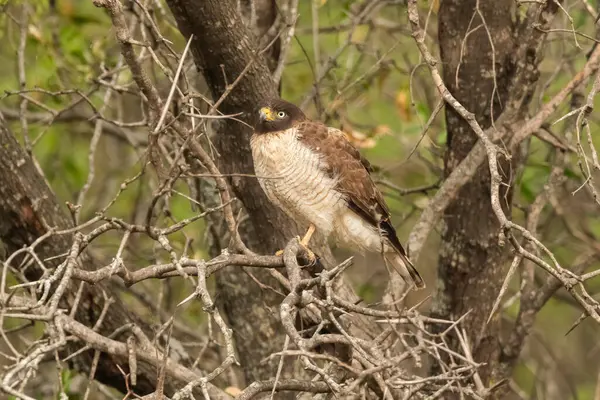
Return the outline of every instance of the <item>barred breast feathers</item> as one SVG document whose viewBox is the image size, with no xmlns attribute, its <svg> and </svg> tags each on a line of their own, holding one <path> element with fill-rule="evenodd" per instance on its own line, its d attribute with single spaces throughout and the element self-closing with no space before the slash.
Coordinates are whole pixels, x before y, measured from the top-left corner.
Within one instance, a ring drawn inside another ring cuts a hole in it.
<svg viewBox="0 0 600 400">
<path fill-rule="evenodd" d="M 341 203 L 342 195 L 335 190 L 338 181 L 326 172 L 327 168 L 321 155 L 314 151 L 299 140 L 300 135 L 295 127 L 285 131 L 252 137 L 251 141 L 256 173 L 261 186 L 271 201 L 284 210 L 288 215 L 302 224 L 313 223 L 324 235 L 329 236 L 334 228 L 333 222 Z"/>
</svg>

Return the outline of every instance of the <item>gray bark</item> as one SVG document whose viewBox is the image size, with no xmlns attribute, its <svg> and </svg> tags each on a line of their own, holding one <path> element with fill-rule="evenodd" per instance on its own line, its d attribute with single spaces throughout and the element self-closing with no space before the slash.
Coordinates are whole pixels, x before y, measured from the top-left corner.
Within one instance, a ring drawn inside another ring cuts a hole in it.
<svg viewBox="0 0 600 400">
<path fill-rule="evenodd" d="M 516 18 L 513 1 L 480 2 L 475 0 L 446 0 L 441 2 L 439 13 L 439 40 L 444 82 L 450 91 L 465 108 L 474 114 L 482 128 L 486 129 L 504 113 L 505 121 L 516 121 L 526 118 L 527 109 L 539 75 L 538 70 L 544 36 L 532 28 L 532 24 L 543 24 L 551 20 L 557 8 L 556 2 L 547 2 L 521 22 Z M 509 246 L 503 247 L 499 244 L 499 223 L 492 209 L 490 198 L 490 172 L 485 162 L 471 181 L 462 188 L 444 214 L 441 248 L 438 267 L 439 279 L 433 313 L 445 319 L 456 319 L 468 312 L 463 326 L 468 334 L 475 361 L 486 364 L 480 371 L 485 386 L 505 377 L 501 372 L 502 346 L 500 340 L 500 317 L 487 321 L 504 279 Z M 466 122 L 450 107 L 446 107 L 447 145 L 445 156 L 445 175 L 450 174 L 470 151 L 478 139 Z M 505 214 L 510 217 L 512 202 L 512 181 L 520 156 L 514 152 L 510 161 L 501 156 L 498 160 L 503 182 L 500 188 L 501 205 Z"/>
<path fill-rule="evenodd" d="M 486 321 L 503 281 L 506 250 L 498 245 L 499 224 L 492 209 L 490 199 L 490 176 L 488 166 L 483 164 L 473 179 L 460 190 L 458 196 L 445 211 L 440 256 L 438 268 L 440 280 L 434 312 L 444 318 L 457 319 L 470 310 L 464 325 L 471 341 L 475 359 L 480 362 L 487 362 L 498 357 L 500 346 L 498 340 L 499 321 L 495 319 L 487 326 Z M 512 1 L 482 2 L 479 6 L 491 35 L 494 39 L 495 54 L 492 49 L 486 30 L 482 28 L 472 32 L 465 38 L 468 28 L 484 23 L 475 11 L 476 0 L 460 1 L 442 1 L 439 12 L 439 39 L 444 81 L 451 93 L 470 111 L 476 115 L 480 125 L 485 129 L 502 113 L 502 106 L 507 101 L 513 49 Z M 447 176 L 469 152 L 478 139 L 466 121 L 450 107 L 446 107 L 447 137 L 447 150 L 445 156 L 445 175 Z M 512 192 L 502 185 L 503 210 L 509 213 Z M 510 163 L 502 161 L 503 182 L 510 182 Z"/>
</svg>

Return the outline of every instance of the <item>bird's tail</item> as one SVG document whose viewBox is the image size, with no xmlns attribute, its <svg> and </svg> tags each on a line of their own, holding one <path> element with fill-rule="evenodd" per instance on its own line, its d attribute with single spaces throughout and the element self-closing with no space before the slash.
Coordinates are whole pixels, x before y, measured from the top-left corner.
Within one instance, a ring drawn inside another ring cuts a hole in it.
<svg viewBox="0 0 600 400">
<path fill-rule="evenodd" d="M 406 283 L 413 286 L 417 289 L 421 289 L 425 288 L 425 284 L 422 278 L 408 257 L 392 247 L 391 251 L 384 253 L 384 256 L 389 265 L 393 267 L 395 271 L 399 273 Z"/>
</svg>

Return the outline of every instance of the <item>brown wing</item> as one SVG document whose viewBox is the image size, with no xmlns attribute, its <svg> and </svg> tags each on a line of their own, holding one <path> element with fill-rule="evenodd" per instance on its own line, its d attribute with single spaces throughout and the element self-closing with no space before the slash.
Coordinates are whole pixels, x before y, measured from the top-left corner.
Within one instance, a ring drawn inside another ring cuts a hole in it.
<svg viewBox="0 0 600 400">
<path fill-rule="evenodd" d="M 381 230 L 382 234 L 388 237 L 393 246 L 402 254 L 406 254 L 396 235 L 395 230 L 391 224 L 389 210 L 381 193 L 373 181 L 370 175 L 372 168 L 370 164 L 348 140 L 340 130 L 328 127 L 321 123 L 312 121 L 305 121 L 298 125 L 298 131 L 301 136 L 300 139 L 303 143 L 314 151 L 322 154 L 330 175 L 338 178 L 338 190 L 347 196 L 348 206 L 365 220 Z"/>
</svg>

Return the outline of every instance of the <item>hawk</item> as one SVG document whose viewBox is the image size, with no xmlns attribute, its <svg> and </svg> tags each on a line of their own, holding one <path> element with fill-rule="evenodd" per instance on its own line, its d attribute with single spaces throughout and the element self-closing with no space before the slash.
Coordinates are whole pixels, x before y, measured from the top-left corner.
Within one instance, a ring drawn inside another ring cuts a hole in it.
<svg viewBox="0 0 600 400">
<path fill-rule="evenodd" d="M 281 99 L 274 99 L 259 107 L 251 142 L 251 146 L 256 175 L 262 188 L 270 200 L 292 218 L 309 229 L 300 242 L 305 248 L 316 229 L 326 237 L 331 237 L 339 244 L 347 248 L 381 253 L 385 261 L 397 271 L 408 284 L 418 289 L 426 287 L 424 282 L 405 252 L 390 221 L 390 212 L 381 193 L 370 176 L 371 165 L 346 138 L 342 131 L 308 119 L 297 106 Z"/>
</svg>

